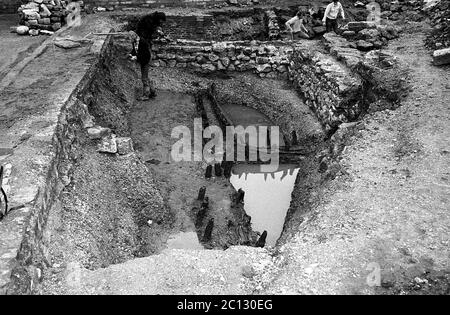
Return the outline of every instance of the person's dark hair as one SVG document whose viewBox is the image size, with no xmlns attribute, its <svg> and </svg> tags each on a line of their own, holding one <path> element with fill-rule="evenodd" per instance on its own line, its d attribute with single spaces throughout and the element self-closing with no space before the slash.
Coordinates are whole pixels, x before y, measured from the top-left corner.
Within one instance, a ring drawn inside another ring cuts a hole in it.
<svg viewBox="0 0 450 315">
<path fill-rule="evenodd" d="M 298 11 L 296 15 L 298 18 L 302 18 L 303 16 L 303 15 L 302 11 Z"/>
<path fill-rule="evenodd" d="M 155 34 L 156 34 L 158 27 L 161 27 L 164 21 L 165 22 L 166 21 L 166 17 L 165 13 L 161 12 L 155 12 L 151 14 L 149 14 L 141 18 L 138 23 L 136 33 L 142 38 L 150 42 Z"/>
<path fill-rule="evenodd" d="M 156 12 L 153 13 L 154 18 L 157 22 L 159 25 L 157 26 L 161 26 L 163 22 L 166 22 L 166 17 L 165 13 L 156 11 Z"/>
</svg>

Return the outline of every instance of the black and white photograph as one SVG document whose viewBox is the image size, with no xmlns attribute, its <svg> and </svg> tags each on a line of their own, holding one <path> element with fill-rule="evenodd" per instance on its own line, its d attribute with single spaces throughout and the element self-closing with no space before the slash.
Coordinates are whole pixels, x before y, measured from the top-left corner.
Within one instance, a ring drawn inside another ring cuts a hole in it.
<svg viewBox="0 0 450 315">
<path fill-rule="evenodd" d="M 0 0 L 0 295 L 54 296 L 83 295 L 149 295 L 149 303 L 174 312 L 276 311 L 300 304 L 299 296 L 360 295 L 450 295 L 450 0 Z"/>
</svg>

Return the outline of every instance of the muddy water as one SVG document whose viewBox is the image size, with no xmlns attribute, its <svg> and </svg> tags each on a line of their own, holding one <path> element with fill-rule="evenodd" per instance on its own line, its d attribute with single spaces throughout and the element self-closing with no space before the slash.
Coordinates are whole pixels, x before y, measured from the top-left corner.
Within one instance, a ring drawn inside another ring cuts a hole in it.
<svg viewBox="0 0 450 315">
<path fill-rule="evenodd" d="M 245 198 L 244 200 L 246 213 L 252 217 L 252 228 L 256 231 L 263 232 L 268 231 L 267 245 L 274 246 L 281 235 L 285 221 L 286 215 L 290 205 L 292 194 L 299 169 L 292 165 L 287 165 L 281 166 L 278 172 L 269 174 L 260 172 L 260 166 L 256 165 L 237 165 L 233 170 L 232 176 L 230 180 L 236 190 L 241 189 L 245 192 Z"/>
<path fill-rule="evenodd" d="M 186 126 L 193 133 L 194 118 L 201 118 L 193 97 L 187 94 L 164 91 L 158 91 L 156 98 L 143 102 L 136 102 L 132 108 L 129 119 L 133 141 L 141 159 L 146 163 L 147 167 L 152 173 L 154 181 L 174 219 L 173 229 L 167 232 L 164 238 L 169 248 L 195 249 L 201 248 L 199 242 L 208 248 L 226 248 L 233 245 L 243 244 L 250 239 L 257 238 L 256 234 L 249 231 L 247 227 L 241 228 L 246 221 L 241 209 L 236 209 L 231 202 L 231 196 L 235 192 L 226 178 L 213 176 L 210 180 L 205 178 L 206 163 L 190 161 L 184 162 L 175 162 L 170 157 L 172 146 L 178 140 L 171 137 L 173 128 L 180 126 Z M 203 187 L 207 187 L 206 195 L 209 201 L 205 217 L 197 225 L 197 216 L 202 205 L 197 199 L 199 190 Z M 213 219 L 214 225 L 211 239 L 206 242 L 204 237 L 207 224 Z M 149 218 L 156 222 L 159 218 Z"/>
<path fill-rule="evenodd" d="M 222 108 L 227 116 L 233 123 L 234 126 L 242 126 L 246 128 L 250 126 L 254 126 L 257 128 L 261 126 L 265 126 L 270 127 L 274 125 L 270 119 L 265 115 L 259 111 L 255 109 L 248 107 L 239 105 L 231 104 L 223 104 Z M 279 142 L 279 146 L 285 146 L 284 140 L 280 136 Z M 258 143 L 258 139 L 253 139 L 251 138 L 247 140 L 254 141 L 253 143 Z M 245 141 L 245 138 L 240 140 Z"/>
</svg>

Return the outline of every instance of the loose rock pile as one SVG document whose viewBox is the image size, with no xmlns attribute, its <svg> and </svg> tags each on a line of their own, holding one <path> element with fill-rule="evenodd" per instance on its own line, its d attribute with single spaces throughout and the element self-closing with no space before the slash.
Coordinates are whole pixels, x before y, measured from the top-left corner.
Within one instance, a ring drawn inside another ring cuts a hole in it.
<svg viewBox="0 0 450 315">
<path fill-rule="evenodd" d="M 397 1 L 387 0 L 379 0 L 377 1 L 381 6 L 382 11 L 381 18 L 393 21 L 403 21 L 401 20 L 409 21 L 418 22 L 424 19 L 424 15 L 422 11 L 423 0 L 401 0 Z"/>
<path fill-rule="evenodd" d="M 450 47 L 450 1 L 441 1 L 430 8 L 427 12 L 430 18 L 433 29 L 431 33 L 428 37 L 426 43 L 429 48 L 434 49 L 440 49 Z"/>
<path fill-rule="evenodd" d="M 16 32 L 20 35 L 24 35 L 28 34 L 34 36 L 40 33 L 47 34 L 51 34 L 59 29 L 64 25 L 66 17 L 68 13 L 66 9 L 68 2 L 59 0 L 33 0 L 26 4 L 20 6 L 18 10 L 21 26 L 17 27 Z"/>
<path fill-rule="evenodd" d="M 379 49 L 386 45 L 388 41 L 393 39 L 398 38 L 398 30 L 394 26 L 388 25 L 376 25 L 375 23 L 367 22 L 351 22 L 347 24 L 347 28 L 342 34 L 350 43 L 352 47 L 362 51 L 369 51 L 373 49 Z"/>
</svg>

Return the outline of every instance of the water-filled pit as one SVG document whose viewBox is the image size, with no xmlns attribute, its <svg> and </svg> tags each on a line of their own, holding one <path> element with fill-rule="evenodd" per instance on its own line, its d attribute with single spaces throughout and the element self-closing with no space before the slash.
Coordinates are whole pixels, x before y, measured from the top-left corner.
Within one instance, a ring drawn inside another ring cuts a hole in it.
<svg viewBox="0 0 450 315">
<path fill-rule="evenodd" d="M 234 167 L 232 175 L 230 179 L 232 185 L 237 190 L 241 189 L 245 192 L 244 205 L 245 212 L 252 217 L 252 226 L 256 231 L 268 231 L 267 244 L 271 246 L 275 246 L 278 239 L 282 233 L 287 213 L 290 206 L 292 194 L 299 170 L 296 165 L 281 165 L 278 171 L 273 173 L 264 173 L 260 171 L 260 166 L 256 165 L 241 165 Z"/>
<path fill-rule="evenodd" d="M 82 117 L 71 157 L 71 183 L 64 189 L 60 203 L 51 211 L 47 234 L 51 235 L 49 249 L 55 263 L 78 262 L 83 267 L 93 270 L 174 249 L 197 250 L 223 250 L 233 246 L 276 246 L 290 217 L 291 201 L 299 176 L 308 177 L 306 169 L 315 165 L 316 152 L 324 133 L 316 117 L 289 83 L 281 78 L 263 79 L 252 73 L 219 73 L 208 74 L 180 68 L 152 68 L 150 75 L 158 91 L 156 98 L 140 102 L 141 85 L 138 65 L 127 58 L 130 48 L 128 38 L 112 38 L 107 45 L 96 73 L 91 83 L 78 97 L 86 106 L 96 126 L 107 128 L 118 137 L 128 137 L 132 139 L 134 150 L 127 155 L 116 155 L 98 151 L 98 145 L 110 138 L 92 138 L 84 125 L 86 120 Z M 172 129 L 182 125 L 193 131 L 194 119 L 201 119 L 204 126 L 217 125 L 224 128 L 228 125 L 280 126 L 281 143 L 295 144 L 295 149 L 290 156 L 283 156 L 279 170 L 269 174 L 261 174 L 257 163 L 231 163 L 233 169 L 229 177 L 225 173 L 230 164 L 209 165 L 204 162 L 174 162 L 171 158 L 172 145 L 179 139 L 172 138 Z M 198 199 L 201 188 L 206 187 L 206 198 Z M 265 231 L 268 235 L 263 244 L 258 242 Z M 213 82 L 216 87 L 213 94 L 211 87 Z"/>
</svg>

